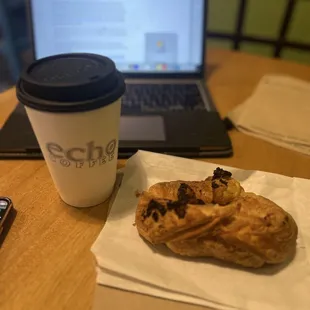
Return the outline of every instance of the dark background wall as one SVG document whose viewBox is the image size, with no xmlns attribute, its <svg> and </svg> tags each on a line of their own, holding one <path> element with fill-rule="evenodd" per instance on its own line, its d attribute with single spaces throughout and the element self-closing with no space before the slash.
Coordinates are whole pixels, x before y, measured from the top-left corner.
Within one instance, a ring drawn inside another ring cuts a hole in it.
<svg viewBox="0 0 310 310">
<path fill-rule="evenodd" d="M 303 63 L 310 64 L 310 0 L 210 0 L 207 32 L 209 45 L 229 49 L 236 49 L 269 57 L 278 57 Z"/>
</svg>

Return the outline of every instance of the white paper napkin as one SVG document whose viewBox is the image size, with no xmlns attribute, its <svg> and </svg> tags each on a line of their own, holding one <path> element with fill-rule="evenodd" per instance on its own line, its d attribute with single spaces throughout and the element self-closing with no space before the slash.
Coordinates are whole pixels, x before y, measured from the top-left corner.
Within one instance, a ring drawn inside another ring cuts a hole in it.
<svg viewBox="0 0 310 310">
<path fill-rule="evenodd" d="M 196 305 L 200 305 L 214 309 L 214 303 L 209 301 L 174 292 L 141 282 L 131 278 L 127 278 L 123 275 L 119 275 L 110 271 L 102 269 L 98 267 L 97 270 L 97 282 L 98 284 L 116 288 L 141 294 L 159 297 L 165 299 L 167 299 Z M 236 308 L 228 307 L 221 305 L 216 305 L 215 309 L 227 310 L 231 310 Z"/>
<path fill-rule="evenodd" d="M 310 155 L 310 127 L 308 126 L 310 115 L 310 83 L 289 76 L 275 75 L 266 75 L 260 81 L 257 87 L 251 96 L 242 104 L 238 106 L 227 115 L 234 124 L 238 130 L 255 137 L 260 138 L 277 145 L 306 154 Z"/>
<path fill-rule="evenodd" d="M 309 289 L 310 285 L 310 213 L 308 193 L 310 188 L 310 181 L 257 171 L 245 171 L 233 168 L 223 167 L 231 171 L 236 179 L 240 180 L 242 185 L 245 189 L 262 195 L 276 202 L 291 214 L 295 219 L 299 228 L 298 246 L 295 257 L 289 264 L 271 266 L 256 270 L 238 268 L 233 265 L 210 259 L 188 259 L 177 256 L 172 253 L 164 246 L 152 246 L 143 240 L 138 234 L 136 228 L 133 224 L 135 219 L 135 210 L 138 200 L 135 196 L 136 190 L 144 190 L 156 182 L 181 179 L 186 180 L 201 180 L 210 175 L 217 166 L 212 164 L 140 151 L 128 161 L 124 173 L 123 181 L 106 224 L 92 248 L 100 269 L 98 273 L 98 283 L 123 289 L 175 300 L 221 309 L 265 310 L 278 309 L 308 310 L 310 303 Z"/>
</svg>

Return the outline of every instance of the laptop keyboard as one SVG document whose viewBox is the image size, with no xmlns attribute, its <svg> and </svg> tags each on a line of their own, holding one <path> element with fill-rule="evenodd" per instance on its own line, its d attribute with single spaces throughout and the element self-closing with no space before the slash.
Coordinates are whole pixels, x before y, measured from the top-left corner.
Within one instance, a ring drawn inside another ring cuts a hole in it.
<svg viewBox="0 0 310 310">
<path fill-rule="evenodd" d="M 200 92 L 196 84 L 127 84 L 127 90 L 122 102 L 122 114 L 137 112 L 153 112 L 168 111 L 201 110 L 206 108 L 201 97 Z"/>
</svg>

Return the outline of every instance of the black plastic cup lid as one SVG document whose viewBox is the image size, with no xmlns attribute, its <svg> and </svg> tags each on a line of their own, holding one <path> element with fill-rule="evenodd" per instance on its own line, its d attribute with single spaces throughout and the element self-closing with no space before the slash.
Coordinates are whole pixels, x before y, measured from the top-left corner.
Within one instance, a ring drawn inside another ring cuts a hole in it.
<svg viewBox="0 0 310 310">
<path fill-rule="evenodd" d="M 21 75 L 17 85 L 17 96 L 20 102 L 26 106 L 42 111 L 58 113 L 70 113 L 94 110 L 108 105 L 116 101 L 124 94 L 126 89 L 124 79 L 121 73 L 117 70 L 113 61 L 106 57 L 94 54 L 74 53 L 72 54 L 63 54 L 40 59 L 31 64 Z"/>
</svg>

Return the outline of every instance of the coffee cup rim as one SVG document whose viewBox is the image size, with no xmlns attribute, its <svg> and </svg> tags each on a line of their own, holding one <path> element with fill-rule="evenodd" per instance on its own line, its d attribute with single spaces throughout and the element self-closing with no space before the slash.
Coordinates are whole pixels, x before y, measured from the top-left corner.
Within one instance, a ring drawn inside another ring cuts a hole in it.
<svg viewBox="0 0 310 310">
<path fill-rule="evenodd" d="M 16 94 L 18 99 L 20 103 L 27 107 L 40 111 L 44 112 L 57 113 L 74 113 L 85 112 L 94 110 L 99 109 L 114 103 L 116 101 L 122 97 L 126 90 L 126 86 L 123 78 L 120 72 L 116 70 L 118 77 L 118 84 L 111 92 L 106 95 L 95 98 L 82 101 L 69 102 L 57 101 L 50 101 L 45 99 L 37 98 L 25 92 L 22 83 L 21 79 L 18 80 L 16 90 Z"/>
</svg>

